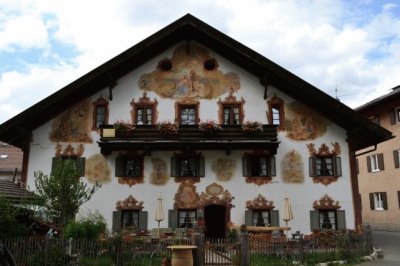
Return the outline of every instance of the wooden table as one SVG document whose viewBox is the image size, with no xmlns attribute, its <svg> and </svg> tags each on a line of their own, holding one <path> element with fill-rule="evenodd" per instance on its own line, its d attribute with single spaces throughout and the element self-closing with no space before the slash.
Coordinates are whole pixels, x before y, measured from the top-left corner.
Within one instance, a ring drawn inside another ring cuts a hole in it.
<svg viewBox="0 0 400 266">
<path fill-rule="evenodd" d="M 172 255 L 171 266 L 193 266 L 193 261 L 192 250 L 196 248 L 197 248 L 197 246 L 187 245 L 174 245 L 166 247 L 172 250 Z"/>
</svg>

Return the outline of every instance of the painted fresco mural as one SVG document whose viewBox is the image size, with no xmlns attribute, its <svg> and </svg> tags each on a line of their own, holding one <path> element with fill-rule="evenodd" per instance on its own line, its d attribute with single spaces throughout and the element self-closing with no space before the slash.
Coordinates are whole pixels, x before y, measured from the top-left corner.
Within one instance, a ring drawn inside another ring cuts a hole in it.
<svg viewBox="0 0 400 266">
<path fill-rule="evenodd" d="M 94 183 L 101 184 L 105 184 L 110 182 L 111 180 L 111 169 L 107 162 L 106 158 L 103 155 L 99 154 L 95 154 L 91 156 L 86 160 L 85 171 L 85 176 L 87 179 L 89 183 L 96 184 Z"/>
<path fill-rule="evenodd" d="M 226 159 L 218 158 L 212 162 L 211 167 L 212 171 L 216 173 L 217 180 L 222 181 L 230 181 L 233 176 L 236 170 L 236 161 L 232 159 Z"/>
<path fill-rule="evenodd" d="M 75 142 L 92 143 L 91 130 L 92 108 L 93 108 L 92 104 L 89 100 L 85 100 L 72 107 L 54 119 L 49 137 L 50 140 L 54 142 Z"/>
<path fill-rule="evenodd" d="M 326 119 L 316 112 L 305 106 L 297 102 L 292 102 L 285 104 L 285 126 L 287 134 L 285 135 L 289 138 L 296 140 L 312 140 L 322 136 L 327 133 L 327 127 L 330 123 Z"/>
<path fill-rule="evenodd" d="M 150 175 L 150 183 L 156 185 L 165 185 L 168 181 L 169 175 L 168 177 L 167 166 L 167 162 L 159 158 L 152 158 L 151 161 L 153 169 Z"/>
<path fill-rule="evenodd" d="M 218 63 L 216 59 L 212 58 L 208 50 L 193 43 L 188 43 L 177 47 L 173 53 L 172 57 L 161 60 L 158 64 L 157 68 L 153 72 L 142 75 L 139 80 L 139 86 L 142 90 L 149 91 L 153 91 L 160 96 L 164 98 L 170 98 L 177 99 L 185 97 L 190 97 L 210 99 L 215 98 L 227 92 L 240 90 L 240 82 L 238 74 L 231 72 L 224 73 L 218 69 Z"/>
<path fill-rule="evenodd" d="M 301 155 L 298 151 L 294 150 L 292 150 L 287 153 L 286 153 L 281 162 L 281 171 L 282 179 L 284 183 L 304 183 L 305 178 L 304 175 L 304 168 L 303 161 Z"/>
</svg>

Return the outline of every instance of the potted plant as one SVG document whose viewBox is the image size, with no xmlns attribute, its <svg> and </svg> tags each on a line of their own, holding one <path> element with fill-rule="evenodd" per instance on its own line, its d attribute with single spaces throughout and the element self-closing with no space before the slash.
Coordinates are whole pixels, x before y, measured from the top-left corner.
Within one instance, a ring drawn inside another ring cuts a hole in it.
<svg viewBox="0 0 400 266">
<path fill-rule="evenodd" d="M 159 130 L 160 134 L 165 135 L 174 135 L 178 133 L 179 125 L 176 123 L 169 121 L 164 121 L 159 123 L 158 123 L 156 127 Z"/>
<path fill-rule="evenodd" d="M 247 133 L 253 133 L 262 132 L 263 130 L 263 126 L 261 122 L 255 121 L 247 121 L 242 124 L 242 130 Z"/>
<path fill-rule="evenodd" d="M 210 134 L 214 133 L 216 131 L 222 130 L 222 128 L 216 121 L 212 120 L 208 120 L 200 122 L 198 126 L 199 130 L 205 133 Z"/>
<path fill-rule="evenodd" d="M 135 128 L 133 124 L 130 123 L 130 121 L 118 120 L 114 123 L 115 133 L 116 137 L 128 137 L 132 136 Z"/>
</svg>

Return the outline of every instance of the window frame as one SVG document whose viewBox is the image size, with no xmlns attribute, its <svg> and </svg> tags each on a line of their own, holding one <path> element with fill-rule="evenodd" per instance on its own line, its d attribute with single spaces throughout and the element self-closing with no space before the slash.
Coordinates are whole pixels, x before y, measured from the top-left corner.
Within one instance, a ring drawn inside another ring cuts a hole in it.
<svg viewBox="0 0 400 266">
<path fill-rule="evenodd" d="M 174 155 L 171 159 L 171 175 L 172 177 L 185 178 L 191 178 L 204 177 L 205 175 L 205 161 L 204 163 L 205 158 L 203 157 L 201 153 L 197 154 L 174 154 Z M 194 160 L 195 173 L 191 175 L 187 175 L 182 172 L 182 161 L 185 160 Z"/>
<path fill-rule="evenodd" d="M 367 171 L 371 173 L 379 172 L 384 170 L 384 158 L 383 153 L 380 153 L 376 154 L 370 155 L 366 157 L 367 163 Z"/>
<path fill-rule="evenodd" d="M 154 113 L 155 109 L 154 105 L 135 105 L 135 115 L 134 120 L 133 120 L 135 125 L 154 125 Z M 140 121 L 138 116 L 139 114 L 139 110 L 143 109 L 141 110 L 143 110 L 142 116 Z M 151 114 L 149 116 L 148 111 L 151 110 Z"/>
<path fill-rule="evenodd" d="M 269 124 L 277 126 L 279 130 L 285 130 L 285 120 L 284 105 L 284 101 L 280 98 L 275 95 L 271 99 L 267 101 L 268 105 L 268 116 Z M 279 112 L 274 112 L 274 110 L 276 110 Z M 278 118 L 277 120 L 276 118 L 276 114 Z M 279 121 L 276 124 L 275 121 Z"/>
<path fill-rule="evenodd" d="M 179 104 L 178 111 L 178 124 L 181 125 L 197 125 L 198 123 L 198 105 L 192 104 Z M 193 123 L 183 123 L 182 115 L 183 110 L 193 110 Z"/>
<path fill-rule="evenodd" d="M 144 157 L 139 155 L 125 156 L 119 156 L 115 158 L 115 176 L 117 177 L 121 177 L 130 179 L 133 178 L 141 178 L 143 177 L 144 167 Z M 133 174 L 129 175 L 127 171 L 127 165 L 128 161 L 132 161 L 131 160 L 136 163 L 134 166 L 139 168 L 139 170 L 135 170 Z"/>
<path fill-rule="evenodd" d="M 270 226 L 271 224 L 271 209 L 253 209 L 252 212 L 252 225 L 255 226 Z M 260 224 L 259 225 L 260 214 L 262 218 L 262 223 Z M 265 220 L 266 216 L 265 218 L 264 213 L 267 213 L 267 220 Z"/>
<path fill-rule="evenodd" d="M 400 168 L 400 149 L 396 149 L 398 150 L 393 150 L 394 166 L 396 168 Z"/>
<path fill-rule="evenodd" d="M 177 209 L 177 228 L 194 228 L 197 223 L 197 209 Z M 185 221 L 186 217 L 190 219 L 190 221 Z M 189 224 L 191 226 L 184 226 L 185 224 Z M 181 217 L 181 214 L 185 214 L 185 215 Z M 190 215 L 190 216 L 187 215 L 191 214 Z M 180 220 L 183 219 L 183 221 Z"/>
<path fill-rule="evenodd" d="M 138 230 L 139 228 L 140 221 L 139 216 L 140 210 L 122 210 L 121 213 L 121 229 L 127 229 L 131 228 L 132 225 L 134 225 L 134 228 L 132 229 Z M 126 214 L 130 214 L 130 215 L 132 219 L 132 222 L 128 225 L 124 222 Z M 132 214 L 136 214 L 136 217 L 132 217 L 135 216 Z M 133 220 L 134 219 L 136 220 L 136 224 Z"/>
<path fill-rule="evenodd" d="M 371 210 L 380 211 L 388 210 L 387 192 L 373 192 L 371 193 L 369 193 L 370 204 L 370 208 Z"/>
<path fill-rule="evenodd" d="M 397 107 L 395 108 L 391 110 L 390 110 L 389 114 L 391 126 L 392 125 L 399 123 L 400 123 L 400 107 Z"/>
<path fill-rule="evenodd" d="M 222 109 L 222 118 L 221 120 L 223 125 L 241 125 L 243 122 L 242 108 L 242 104 L 238 103 L 222 103 L 221 107 Z M 225 110 L 228 109 L 229 109 L 229 113 L 230 117 L 228 117 L 228 121 L 225 117 Z M 238 117 L 236 119 L 236 112 L 233 110 L 237 108 L 237 115 Z M 232 115 L 233 113 L 233 117 L 232 119 Z"/>
<path fill-rule="evenodd" d="M 132 108 L 131 113 L 131 119 L 134 124 L 139 126 L 144 125 L 155 125 L 157 121 L 157 107 L 158 103 L 156 99 L 152 100 L 148 97 L 146 92 L 143 92 L 143 97 L 139 98 L 137 102 L 136 103 L 134 98 L 133 98 L 130 104 Z M 147 111 L 142 115 L 142 120 L 145 118 L 145 121 L 141 121 L 141 124 L 138 120 L 138 110 L 142 108 Z M 148 123 L 148 120 L 147 109 L 151 109 L 152 114 L 151 115 L 151 123 Z"/>
<path fill-rule="evenodd" d="M 246 153 L 242 158 L 243 176 L 245 177 L 262 178 L 268 178 L 274 176 L 276 176 L 276 161 L 275 156 L 271 156 L 267 154 L 248 154 Z M 265 159 L 265 174 L 261 176 L 261 173 L 263 166 L 261 163 L 260 159 Z"/>
<path fill-rule="evenodd" d="M 94 102 L 93 103 L 93 115 L 92 130 L 96 130 L 100 129 L 102 125 L 106 125 L 108 124 L 109 114 L 109 103 L 106 99 L 101 96 L 101 97 Z M 100 107 L 104 108 L 103 121 L 103 123 L 102 124 L 98 124 L 98 108 Z"/>
<path fill-rule="evenodd" d="M 341 158 L 340 156 L 330 155 L 320 155 L 316 154 L 313 156 L 309 157 L 309 173 L 310 177 L 317 178 L 335 177 L 339 177 L 342 176 L 341 162 Z M 317 169 L 318 164 L 318 160 L 325 160 L 329 157 L 332 161 L 332 174 L 328 175 L 323 175 L 322 173 L 318 174 L 318 167 Z"/>
<path fill-rule="evenodd" d="M 336 209 L 320 209 L 319 211 L 318 209 L 319 221 L 319 226 L 320 230 L 324 231 L 327 230 L 338 230 L 338 226 L 337 211 Z M 329 219 L 329 224 L 335 228 L 325 228 L 323 227 L 325 223 L 324 224 L 324 219 L 327 218 Z M 328 216 L 330 215 L 328 214 L 333 213 L 333 217 Z M 332 223 L 331 218 L 333 218 L 333 222 Z M 321 219 L 322 217 L 322 221 Z"/>
</svg>

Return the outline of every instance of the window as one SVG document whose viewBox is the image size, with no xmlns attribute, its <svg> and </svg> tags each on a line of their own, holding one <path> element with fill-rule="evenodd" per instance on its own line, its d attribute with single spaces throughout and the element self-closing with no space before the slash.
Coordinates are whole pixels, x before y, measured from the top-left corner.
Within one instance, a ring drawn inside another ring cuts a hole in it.
<svg viewBox="0 0 400 266">
<path fill-rule="evenodd" d="M 115 176 L 118 177 L 125 177 L 129 178 L 136 177 L 142 177 L 143 175 L 143 157 L 138 156 L 134 156 L 132 157 L 118 157 L 116 158 L 115 169 Z"/>
<path fill-rule="evenodd" d="M 394 160 L 394 164 L 395 168 L 400 168 L 400 149 L 396 150 L 393 151 Z"/>
<path fill-rule="evenodd" d="M 275 157 L 264 155 L 247 155 L 243 157 L 243 176 L 248 177 L 265 177 L 276 176 L 275 163 Z"/>
<path fill-rule="evenodd" d="M 143 230 L 147 230 L 148 220 L 148 213 L 147 211 L 143 211 L 139 208 L 140 209 L 124 209 L 116 211 L 113 212 L 112 227 L 112 232 L 119 232 L 123 229 L 126 229 L 134 231 Z"/>
<path fill-rule="evenodd" d="M 342 230 L 346 229 L 346 225 L 345 212 L 344 210 L 330 209 L 317 209 L 319 210 L 314 210 L 310 211 L 310 219 L 311 231 L 315 231 L 336 230 Z"/>
<path fill-rule="evenodd" d="M 273 106 L 271 107 L 272 117 L 272 125 L 278 125 L 278 127 L 281 123 L 280 116 L 280 106 L 276 105 L 278 106 Z"/>
<path fill-rule="evenodd" d="M 123 211 L 122 212 L 122 229 L 130 228 L 131 229 L 138 229 L 139 227 L 139 211 L 137 210 L 125 210 Z"/>
<path fill-rule="evenodd" d="M 52 169 L 51 171 L 53 172 L 58 164 L 62 161 L 65 160 L 71 160 L 75 163 L 77 176 L 80 177 L 84 176 L 85 174 L 85 157 L 69 156 L 61 156 L 59 157 L 53 157 L 52 162 Z"/>
<path fill-rule="evenodd" d="M 102 97 L 101 97 L 93 103 L 93 108 L 94 106 L 93 113 L 93 122 L 92 129 L 94 130 L 98 129 L 103 125 L 107 124 L 108 122 L 108 101 Z"/>
<path fill-rule="evenodd" d="M 336 156 L 315 156 L 309 158 L 310 176 L 313 177 L 321 177 L 334 176 L 336 177 L 341 176 L 341 158 Z"/>
<path fill-rule="evenodd" d="M 391 110 L 389 116 L 390 114 L 390 121 L 392 125 L 393 125 L 400 122 L 400 106 L 399 108 L 393 109 Z"/>
<path fill-rule="evenodd" d="M 398 201 L 399 207 L 400 209 L 400 191 L 397 191 L 398 197 Z"/>
<path fill-rule="evenodd" d="M 0 157 L 0 159 L 5 159 L 9 157 L 9 155 L 7 154 L 1 154 Z"/>
<path fill-rule="evenodd" d="M 276 96 L 273 96 L 268 102 L 268 115 L 269 123 L 272 125 L 277 125 L 279 129 L 283 130 L 285 128 L 284 123 L 284 104 L 283 100 Z"/>
<path fill-rule="evenodd" d="M 180 125 L 195 125 L 197 121 L 196 111 L 196 107 L 194 106 L 180 106 L 180 110 L 179 117 Z"/>
<path fill-rule="evenodd" d="M 152 125 L 153 123 L 153 106 L 140 106 L 136 107 L 136 111 L 135 124 L 138 125 Z"/>
<path fill-rule="evenodd" d="M 384 170 L 384 163 L 383 154 L 381 153 L 379 154 L 377 154 L 369 156 L 366 157 L 367 163 L 367 168 L 368 172 L 376 172 Z"/>
<path fill-rule="evenodd" d="M 223 105 L 223 124 L 228 125 L 237 125 L 242 123 L 241 118 L 242 117 L 240 111 L 240 105 Z"/>
<path fill-rule="evenodd" d="M 245 225 L 250 226 L 279 226 L 279 212 L 278 210 L 266 209 L 251 209 L 245 211 Z"/>
<path fill-rule="evenodd" d="M 178 212 L 178 227 L 181 228 L 193 228 L 197 221 L 197 217 L 196 216 L 197 210 L 193 209 L 179 209 Z"/>
<path fill-rule="evenodd" d="M 380 116 L 379 115 L 375 115 L 369 118 L 369 119 L 375 123 L 379 125 L 380 125 Z"/>
<path fill-rule="evenodd" d="M 387 196 L 386 192 L 375 192 L 369 194 L 370 202 L 370 206 L 371 210 L 386 210 L 388 209 L 387 200 Z"/>
<path fill-rule="evenodd" d="M 202 177 L 205 175 L 204 170 L 204 157 L 197 155 L 185 156 L 187 155 L 175 155 L 175 156 L 171 158 L 171 176 L 176 177 Z"/>
<path fill-rule="evenodd" d="M 139 125 L 151 125 L 155 124 L 156 120 L 156 110 L 158 103 L 156 99 L 152 100 L 148 97 L 146 92 L 143 92 L 143 97 L 139 98 L 137 102 L 133 99 L 130 104 L 131 104 L 132 108 L 131 114 L 131 118 L 134 124 Z"/>
</svg>

